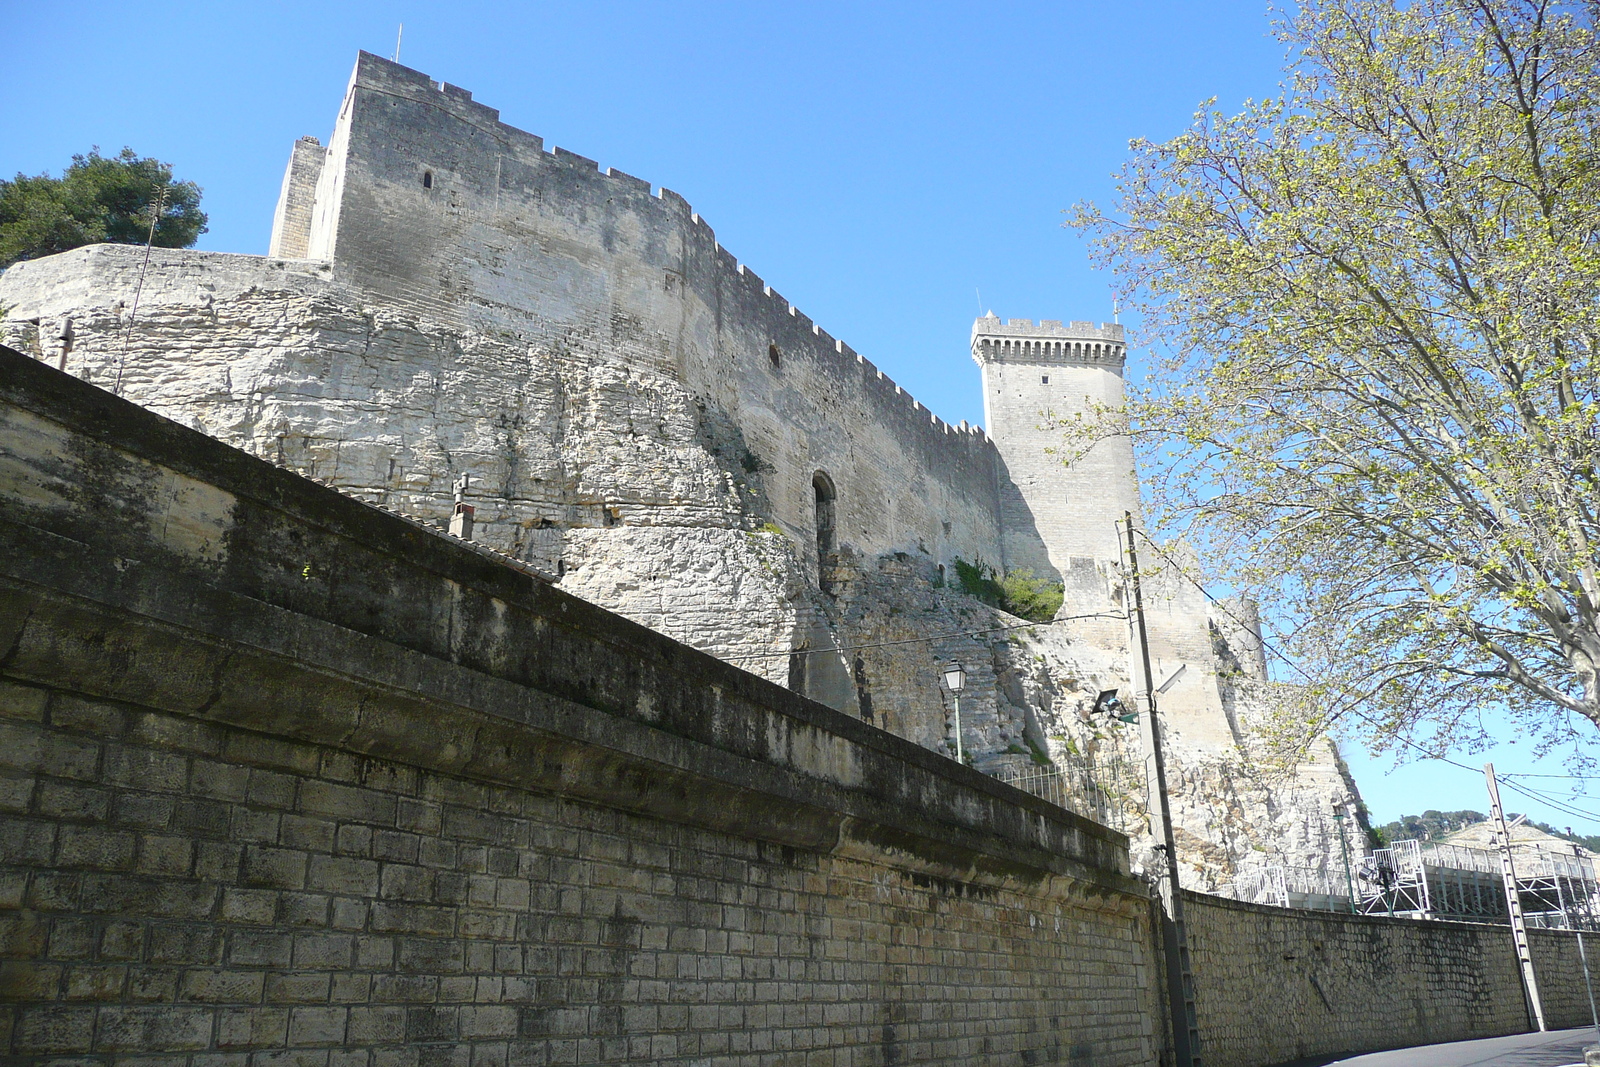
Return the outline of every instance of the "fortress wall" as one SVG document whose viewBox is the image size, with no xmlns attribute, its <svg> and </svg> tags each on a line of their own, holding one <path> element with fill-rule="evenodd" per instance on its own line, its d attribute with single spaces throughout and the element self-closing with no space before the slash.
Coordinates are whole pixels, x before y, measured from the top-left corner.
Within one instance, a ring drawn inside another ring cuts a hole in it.
<svg viewBox="0 0 1600 1067">
<path fill-rule="evenodd" d="M 745 436 L 754 461 L 765 465 L 774 517 L 803 547 L 813 540 L 812 475 L 823 469 L 838 487 L 839 539 L 869 554 L 921 546 L 938 558 L 997 556 L 995 448 L 982 434 L 945 425 L 846 346 L 825 333 L 718 244 L 711 229 L 680 196 L 560 149 L 546 153 L 540 139 L 505 125 L 462 90 L 436 85 L 419 73 L 363 53 L 345 107 L 349 120 L 335 235 L 320 239 L 334 250 L 336 273 L 373 298 L 490 332 L 499 331 L 672 374 L 729 417 Z M 334 217 L 319 200 L 319 218 Z"/>
<path fill-rule="evenodd" d="M 483 554 L 206 438 L 7 349 L 0 353 L 0 755 L 0 1045 L 15 1063 L 135 1057 L 153 1067 L 254 1061 L 313 1065 L 767 1062 L 822 1058 L 832 1063 L 1155 1064 L 1156 1007 L 1144 888 L 1127 875 L 1126 838 L 604 612 Z"/>
<path fill-rule="evenodd" d="M 1509 926 L 1409 920 L 1274 908 L 1188 893 L 1186 911 L 1203 1059 L 1214 1067 L 1261 1067 L 1309 1058 L 1519 1033 L 1531 1030 Z M 1554 1030 L 1588 1025 L 1591 1017 L 1574 933 L 1534 929 L 1529 935 L 1548 1025 Z M 1600 986 L 1600 960 L 1590 959 L 1591 977 Z"/>
<path fill-rule="evenodd" d="M 315 137 L 303 137 L 295 143 L 286 170 L 269 242 L 268 257 L 304 259 L 308 254 L 317 189 L 327 153 Z"/>
</svg>

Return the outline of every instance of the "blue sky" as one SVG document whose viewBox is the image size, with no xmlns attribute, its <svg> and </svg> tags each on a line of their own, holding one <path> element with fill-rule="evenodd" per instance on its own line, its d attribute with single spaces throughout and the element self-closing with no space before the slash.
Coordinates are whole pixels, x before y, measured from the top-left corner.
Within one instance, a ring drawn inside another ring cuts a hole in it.
<svg viewBox="0 0 1600 1067">
<path fill-rule="evenodd" d="M 1082 198 L 1106 202 L 1130 138 L 1166 139 L 1183 129 L 1199 102 L 1214 96 L 1225 110 L 1276 92 L 1283 50 L 1270 36 L 1264 0 L 990 4 L 528 3 L 18 4 L 0 5 L 13 48 L 7 58 L 8 106 L 0 110 L 0 173 L 59 171 L 75 152 L 129 146 L 172 163 L 178 176 L 200 183 L 212 225 L 199 247 L 262 254 L 290 144 L 304 134 L 327 138 L 358 48 L 390 56 L 402 22 L 401 62 L 468 89 L 512 123 L 558 145 L 681 193 L 715 229 L 721 242 L 815 321 L 871 359 L 946 420 L 982 422 L 981 397 L 966 342 L 973 316 L 1110 320 L 1110 280 L 1091 269 L 1082 241 L 1060 227 L 1063 210 Z M 1436 765 L 1388 769 L 1347 746 L 1362 789 L 1380 821 L 1425 808 L 1486 808 L 1482 776 Z M 1535 766 L 1522 743 L 1492 753 L 1501 770 L 1560 774 L 1560 765 Z M 1585 819 L 1507 799 L 1544 820 L 1600 833 L 1600 817 Z M 1530 784 L 1565 792 L 1573 783 L 1539 778 Z"/>
</svg>

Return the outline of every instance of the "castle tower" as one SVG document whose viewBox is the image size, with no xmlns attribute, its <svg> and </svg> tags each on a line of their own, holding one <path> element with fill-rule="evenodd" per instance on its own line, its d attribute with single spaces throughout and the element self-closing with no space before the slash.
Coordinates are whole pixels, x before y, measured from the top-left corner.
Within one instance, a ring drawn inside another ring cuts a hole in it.
<svg viewBox="0 0 1600 1067">
<path fill-rule="evenodd" d="M 974 321 L 970 350 L 982 373 L 986 425 L 1005 467 L 1001 477 L 1002 565 L 1005 569 L 1029 568 L 1039 575 L 1067 578 L 1071 560 L 1120 560 L 1116 522 L 1125 511 L 1140 512 L 1131 441 L 1125 437 L 1100 442 L 1085 455 L 1063 465 L 1063 431 L 1056 423 L 1123 403 L 1125 337 L 1122 325 L 1018 319 L 1002 321 L 991 313 Z"/>
</svg>

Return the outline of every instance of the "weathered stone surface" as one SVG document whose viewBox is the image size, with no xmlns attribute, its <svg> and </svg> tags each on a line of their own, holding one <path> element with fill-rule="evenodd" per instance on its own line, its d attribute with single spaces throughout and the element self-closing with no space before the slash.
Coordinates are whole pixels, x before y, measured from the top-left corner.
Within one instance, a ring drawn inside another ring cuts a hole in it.
<svg viewBox="0 0 1600 1067">
<path fill-rule="evenodd" d="M 124 1060 L 170 1067 L 239 1063 L 680 1063 L 1155 1064 L 1163 1041 L 1159 965 L 1145 888 L 1129 874 L 1125 837 L 895 736 L 687 648 L 456 541 L 236 451 L 8 351 L 0 352 L 0 1051 L 19 1064 Z M 1189 893 L 1187 903 L 1203 1056 L 1219 1067 L 1260 1067 L 1298 1057 L 1512 1032 L 1526 1028 L 1507 928 L 1259 908 Z M 1000 760 L 1013 739 L 1073 725 L 1077 707 L 1100 683 L 1092 656 L 1015 630 L 1002 641 L 953 647 L 1002 699 L 973 702 L 971 732 Z M 1581 1025 L 1587 1010 L 1573 935 L 1534 930 L 1532 948 L 1552 1026 Z M 1007 620 L 932 584 L 894 616 L 853 622 L 916 637 L 930 609 L 963 613 L 970 628 Z M 882 608 L 876 582 L 905 582 L 910 561 L 887 557 L 839 587 L 845 612 Z M 898 643 L 872 648 L 874 670 L 893 670 Z M 872 701 L 873 716 L 923 713 Z"/>
<path fill-rule="evenodd" d="M 447 538 L 236 451 L 8 351 L 0 354 L 0 781 L 14 783 L 0 821 L 0 1048 L 20 1063 L 136 1055 L 141 1063 L 191 1067 L 248 1055 L 261 1062 L 730 1063 L 1155 1064 L 1157 1028 L 1144 887 L 1128 875 L 1125 837 L 609 613 Z"/>
<path fill-rule="evenodd" d="M 476 540 L 545 573 L 582 597 L 931 748 L 953 753 L 954 708 L 936 680 L 941 660 L 961 657 L 973 674 L 963 705 L 964 747 L 978 767 L 1004 774 L 1036 767 L 1036 754 L 1063 772 L 1074 804 L 1125 826 L 1147 846 L 1138 733 L 1082 719 L 1098 688 L 1131 690 L 1125 622 L 1068 617 L 1121 613 L 1114 519 L 1138 504 L 1131 454 L 1114 448 L 1066 470 L 1048 454 L 1039 416 L 1121 396 L 1121 327 L 981 320 L 974 332 L 992 433 L 946 425 L 734 260 L 682 198 L 512 130 L 465 92 L 364 54 L 328 147 L 297 141 L 280 203 L 275 250 L 299 260 L 156 249 L 146 273 L 141 248 L 97 246 L 15 266 L 0 276 L 0 340 L 243 450 L 426 522 L 445 523 L 457 479 L 470 474 Z M 1148 589 L 1157 670 L 1188 669 L 1163 701 L 1189 879 L 1210 887 L 1264 861 L 1325 868 L 1338 853 L 1325 812 L 1348 788 L 1325 741 L 1310 764 L 1263 775 L 1254 721 L 1228 687 L 1206 600 L 1176 577 Z M 1061 622 L 1033 629 L 951 590 L 956 558 L 1060 576 L 1068 589 Z M 816 484 L 831 486 L 833 523 L 819 540 Z"/>
<path fill-rule="evenodd" d="M 1189 894 L 1186 910 L 1204 1058 L 1217 1067 L 1254 1067 L 1312 1057 L 1525 1032 L 1530 1026 L 1508 926 L 1434 922 L 1278 909 Z M 1587 1026 L 1591 1018 L 1576 938 L 1571 932 L 1533 930 L 1530 939 L 1547 1022 L 1552 1029 Z M 1600 981 L 1600 961 L 1591 961 L 1591 980 Z"/>
</svg>

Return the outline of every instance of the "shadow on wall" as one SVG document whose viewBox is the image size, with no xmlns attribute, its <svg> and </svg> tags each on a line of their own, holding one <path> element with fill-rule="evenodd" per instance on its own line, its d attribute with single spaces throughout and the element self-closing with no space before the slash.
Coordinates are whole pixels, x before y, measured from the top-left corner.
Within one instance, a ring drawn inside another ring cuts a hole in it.
<svg viewBox="0 0 1600 1067">
<path fill-rule="evenodd" d="M 998 499 L 1001 521 L 1001 555 L 999 566 L 1004 571 L 1027 569 L 1037 578 L 1050 582 L 1059 582 L 1063 577 L 1052 561 L 1033 514 L 1020 487 L 1014 481 L 1004 458 L 995 450 L 996 495 Z"/>
</svg>

